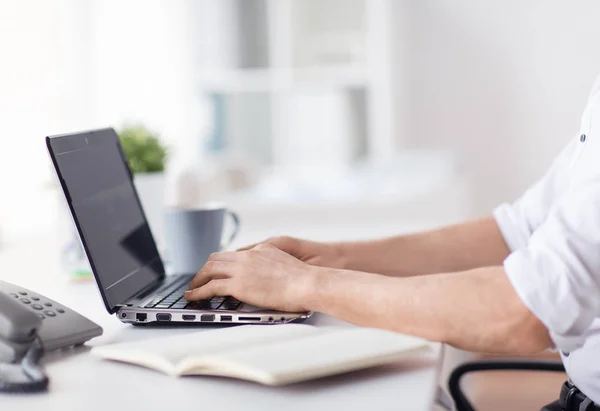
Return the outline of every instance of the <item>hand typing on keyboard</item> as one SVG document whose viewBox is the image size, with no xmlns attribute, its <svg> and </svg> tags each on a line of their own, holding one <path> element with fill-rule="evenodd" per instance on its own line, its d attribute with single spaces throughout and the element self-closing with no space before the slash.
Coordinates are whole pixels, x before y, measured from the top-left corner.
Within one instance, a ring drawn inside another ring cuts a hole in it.
<svg viewBox="0 0 600 411">
<path fill-rule="evenodd" d="M 143 308 L 166 308 L 183 309 L 185 308 L 203 310 L 236 310 L 241 304 L 241 302 L 232 297 L 214 297 L 198 301 L 188 302 L 183 296 L 184 291 L 188 289 L 188 281 L 183 281 L 158 292 L 152 300 L 144 304 Z"/>
<path fill-rule="evenodd" d="M 243 251 L 214 253 L 192 281 L 188 290 L 184 295 L 188 301 L 204 300 L 217 296 L 232 296 L 247 303 L 262 307 L 294 312 L 308 311 L 305 305 L 315 285 L 320 270 L 326 270 L 325 268 L 312 266 L 302 262 L 271 245 L 261 244 L 251 249 Z"/>
</svg>

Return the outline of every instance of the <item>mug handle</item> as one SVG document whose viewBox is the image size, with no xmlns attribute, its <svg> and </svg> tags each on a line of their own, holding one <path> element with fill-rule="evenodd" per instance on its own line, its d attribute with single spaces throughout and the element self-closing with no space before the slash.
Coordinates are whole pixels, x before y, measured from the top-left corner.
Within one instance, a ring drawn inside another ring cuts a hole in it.
<svg viewBox="0 0 600 411">
<path fill-rule="evenodd" d="M 228 210 L 226 210 L 226 215 L 229 215 L 232 219 L 234 226 L 233 231 L 228 240 L 229 241 L 223 242 L 221 244 L 221 250 L 227 249 L 231 244 L 236 237 L 239 232 L 240 226 L 240 219 L 238 214 L 232 211 Z"/>
</svg>

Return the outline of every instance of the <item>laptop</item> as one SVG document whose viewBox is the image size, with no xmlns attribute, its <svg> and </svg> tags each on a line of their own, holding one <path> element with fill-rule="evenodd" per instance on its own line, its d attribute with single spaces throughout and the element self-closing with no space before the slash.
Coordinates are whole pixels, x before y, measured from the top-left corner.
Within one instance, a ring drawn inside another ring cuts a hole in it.
<svg viewBox="0 0 600 411">
<path fill-rule="evenodd" d="M 203 323 L 274 324 L 306 319 L 312 313 L 304 312 L 283 312 L 249 305 L 230 296 L 218 296 L 207 300 L 188 302 L 182 296 L 196 273 L 183 273 L 167 275 L 133 182 L 133 178 L 115 129 L 108 128 L 91 131 L 47 137 L 46 142 L 56 173 L 70 210 L 107 311 L 117 316 L 121 322 L 136 324 L 159 323 Z"/>
</svg>

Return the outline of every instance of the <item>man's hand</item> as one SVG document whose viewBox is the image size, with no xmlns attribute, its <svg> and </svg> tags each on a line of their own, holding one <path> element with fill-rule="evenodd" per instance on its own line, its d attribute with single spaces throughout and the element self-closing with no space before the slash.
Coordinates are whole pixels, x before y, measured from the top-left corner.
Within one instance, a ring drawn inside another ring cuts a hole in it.
<svg viewBox="0 0 600 411">
<path fill-rule="evenodd" d="M 286 236 L 279 236 L 270 238 L 260 244 L 264 244 L 271 245 L 279 249 L 303 262 L 316 266 L 334 268 L 345 268 L 345 257 L 341 245 L 334 243 L 325 243 L 309 241 Z M 254 244 L 243 248 L 238 251 L 244 251 L 252 249 L 258 245 Z"/>
<path fill-rule="evenodd" d="M 234 252 L 222 252 L 212 254 L 206 264 L 197 274 L 190 285 L 190 290 L 184 293 L 184 297 L 189 301 L 205 299 L 215 296 L 232 296 L 247 303 L 258 306 L 292 312 L 308 311 L 306 305 L 310 295 L 315 288 L 315 281 L 319 271 L 324 269 L 307 264 L 269 244 L 260 244 L 251 249 Z"/>
</svg>

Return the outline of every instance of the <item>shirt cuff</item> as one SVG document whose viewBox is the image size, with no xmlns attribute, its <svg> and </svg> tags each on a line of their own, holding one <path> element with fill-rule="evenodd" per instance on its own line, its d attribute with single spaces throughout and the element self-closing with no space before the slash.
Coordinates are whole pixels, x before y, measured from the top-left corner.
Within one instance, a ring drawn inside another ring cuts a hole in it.
<svg viewBox="0 0 600 411">
<path fill-rule="evenodd" d="M 579 304 L 570 287 L 568 273 L 556 266 L 556 262 L 546 256 L 538 256 L 536 252 L 527 248 L 513 253 L 504 261 L 504 268 L 507 276 L 517 294 L 526 307 L 545 325 L 556 348 L 568 352 L 572 351 L 582 345 L 585 340 L 585 334 L 593 318 L 591 313 Z"/>
<path fill-rule="evenodd" d="M 505 203 L 500 205 L 493 211 L 493 215 L 499 228 L 501 233 L 511 252 L 518 250 L 527 246 L 529 235 L 518 222 L 517 214 L 514 209 L 513 205 Z"/>
</svg>

